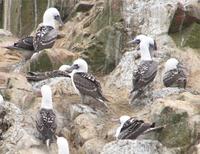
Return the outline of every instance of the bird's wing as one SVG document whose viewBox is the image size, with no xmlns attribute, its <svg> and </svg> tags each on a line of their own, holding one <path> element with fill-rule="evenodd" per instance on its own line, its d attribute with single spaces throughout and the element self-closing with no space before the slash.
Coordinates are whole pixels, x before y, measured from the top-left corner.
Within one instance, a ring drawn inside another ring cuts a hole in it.
<svg viewBox="0 0 200 154">
<path fill-rule="evenodd" d="M 33 51 L 34 50 L 33 43 L 33 36 L 29 36 L 25 37 L 19 40 L 12 45 L 11 46 L 7 46 L 4 48 L 13 49 L 19 49 L 17 48 Z"/>
<path fill-rule="evenodd" d="M 102 99 L 104 101 L 103 99 L 105 99 L 102 94 L 102 91 L 100 83 L 99 83 L 93 75 L 86 73 L 81 72 L 79 73 L 75 73 L 73 77 L 73 80 L 76 87 L 80 92 L 80 93 L 84 95 L 88 95 L 98 100 L 98 99 Z"/>
<path fill-rule="evenodd" d="M 56 120 L 56 116 L 54 112 L 53 111 L 53 110 L 42 109 L 37 113 L 36 118 L 36 127 L 39 132 L 44 136 L 52 136 L 55 132 L 57 127 Z"/>
<path fill-rule="evenodd" d="M 56 70 L 52 71 L 44 72 L 28 72 L 28 75 L 26 77 L 28 81 L 39 81 L 44 80 L 49 78 L 60 77 L 70 77 L 69 73 L 64 71 Z"/>
<path fill-rule="evenodd" d="M 55 42 L 56 39 L 58 34 L 57 29 L 56 31 L 53 27 L 49 26 L 43 26 L 41 27 L 37 30 L 36 35 L 33 40 L 33 44 L 35 51 L 39 51 L 46 48 L 51 48 Z"/>
<path fill-rule="evenodd" d="M 142 61 L 138 66 L 137 71 L 136 69 L 133 73 L 133 90 L 131 91 L 134 91 L 144 87 L 149 83 L 153 81 L 156 75 L 157 71 L 157 66 L 158 66 L 157 62 L 153 61 Z"/>
<path fill-rule="evenodd" d="M 169 87 L 173 85 L 174 84 L 176 84 L 179 74 L 178 76 L 178 70 L 177 69 L 173 69 L 173 70 L 168 71 L 164 73 L 163 80 L 164 85 L 167 87 Z"/>
<path fill-rule="evenodd" d="M 155 125 L 155 123 L 151 124 L 150 123 L 146 123 L 142 120 L 136 120 L 135 118 L 134 122 L 132 119 L 132 123 L 131 121 L 129 126 L 130 127 L 128 127 L 122 131 L 120 132 L 119 139 L 135 139 L 144 132 L 148 129 L 154 127 Z"/>
</svg>

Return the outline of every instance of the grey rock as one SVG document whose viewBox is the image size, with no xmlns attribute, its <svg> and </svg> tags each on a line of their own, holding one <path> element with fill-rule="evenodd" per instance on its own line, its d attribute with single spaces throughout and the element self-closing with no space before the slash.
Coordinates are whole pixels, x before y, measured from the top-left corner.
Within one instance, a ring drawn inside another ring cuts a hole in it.
<svg viewBox="0 0 200 154">
<path fill-rule="evenodd" d="M 101 153 L 102 154 L 109 154 L 113 153 L 118 154 L 175 154 L 174 152 L 170 150 L 163 146 L 160 142 L 152 140 L 117 140 L 119 141 L 114 141 L 109 143 L 105 145 Z"/>
<path fill-rule="evenodd" d="M 12 33 L 9 31 L 4 29 L 0 29 L 0 34 L 1 38 L 3 36 L 12 36 Z"/>
<path fill-rule="evenodd" d="M 175 87 L 166 87 L 168 88 L 164 88 L 157 90 L 153 91 L 153 95 L 152 96 L 154 99 L 167 97 L 168 96 L 176 94 L 179 94 L 185 91 L 186 90 Z"/>
<path fill-rule="evenodd" d="M 97 111 L 95 111 L 91 108 L 88 106 L 81 104 L 76 104 L 74 105 L 70 105 L 70 115 L 72 120 L 76 118 L 78 115 L 86 113 L 97 114 Z"/>
</svg>

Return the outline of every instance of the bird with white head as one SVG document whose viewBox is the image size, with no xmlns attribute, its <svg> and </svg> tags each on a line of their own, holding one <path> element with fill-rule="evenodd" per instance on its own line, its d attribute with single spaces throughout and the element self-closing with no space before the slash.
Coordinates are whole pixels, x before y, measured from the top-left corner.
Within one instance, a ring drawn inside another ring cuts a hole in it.
<svg viewBox="0 0 200 154">
<path fill-rule="evenodd" d="M 92 97 L 98 101 L 102 103 L 107 107 L 107 105 L 105 102 L 105 101 L 109 101 L 103 96 L 100 83 L 98 82 L 92 74 L 87 73 L 88 71 L 88 65 L 86 61 L 80 58 L 76 60 L 75 60 L 70 68 L 67 70 L 66 71 L 70 73 L 71 78 L 73 86 L 76 92 L 80 95 L 81 95 L 81 102 L 84 103 L 85 97 L 85 96 L 89 96 Z"/>
<path fill-rule="evenodd" d="M 43 85 L 41 88 L 42 97 L 42 101 L 40 109 L 37 114 L 36 117 L 36 127 L 41 136 L 41 140 L 42 139 L 44 143 L 45 141 L 48 148 L 51 142 L 55 137 L 56 128 L 57 128 L 56 120 L 56 116 L 53 110 L 52 99 L 52 95 L 51 88 L 47 85 Z"/>
<path fill-rule="evenodd" d="M 124 115 L 119 118 L 120 124 L 121 125 L 117 128 L 115 136 L 117 140 L 118 138 L 118 137 L 125 122 L 131 118 L 130 116 Z"/>
<path fill-rule="evenodd" d="M 130 103 L 131 103 L 143 93 L 146 86 L 153 81 L 157 73 L 157 71 L 158 63 L 152 59 L 149 49 L 151 45 L 152 46 L 153 44 L 154 50 L 157 50 L 157 46 L 154 40 L 151 38 L 144 35 L 137 35 L 134 40 L 133 40 L 128 43 L 134 43 L 139 44 L 140 48 L 139 50 L 141 54 L 141 59 L 139 65 L 138 65 L 136 70 L 133 73 L 133 80 L 132 78 L 133 84 L 133 88 L 131 92 L 131 96 Z"/>
<path fill-rule="evenodd" d="M 166 87 L 173 87 L 186 88 L 187 80 L 186 70 L 182 63 L 180 62 L 175 58 L 170 58 L 170 60 L 169 58 L 165 64 L 165 66 L 163 78 L 163 82 Z"/>
</svg>

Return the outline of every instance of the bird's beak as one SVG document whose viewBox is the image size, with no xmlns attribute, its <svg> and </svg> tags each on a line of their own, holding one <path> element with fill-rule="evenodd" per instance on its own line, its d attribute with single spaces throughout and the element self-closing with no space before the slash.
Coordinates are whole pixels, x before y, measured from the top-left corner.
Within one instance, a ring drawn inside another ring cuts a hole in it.
<svg viewBox="0 0 200 154">
<path fill-rule="evenodd" d="M 56 19 L 59 24 L 59 29 L 62 29 L 64 26 L 64 24 L 60 16 L 57 16 L 55 19 L 55 21 Z"/>
<path fill-rule="evenodd" d="M 71 73 L 74 69 L 78 69 L 79 68 L 78 65 L 72 65 L 68 70 L 67 68 L 66 72 Z"/>
<path fill-rule="evenodd" d="M 137 45 L 136 50 L 140 50 L 139 43 L 140 45 L 140 40 L 136 39 L 132 40 L 126 43 L 129 44 L 136 44 Z"/>
<path fill-rule="evenodd" d="M 140 42 L 141 41 L 137 39 L 133 39 L 135 40 L 132 40 L 126 43 L 129 44 L 139 44 Z"/>
</svg>

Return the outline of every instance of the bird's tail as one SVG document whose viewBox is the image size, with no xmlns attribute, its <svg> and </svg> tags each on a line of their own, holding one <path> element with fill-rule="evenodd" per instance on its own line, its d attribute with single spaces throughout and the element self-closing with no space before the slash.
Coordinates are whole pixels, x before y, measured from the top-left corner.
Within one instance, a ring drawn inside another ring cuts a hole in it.
<svg viewBox="0 0 200 154">
<path fill-rule="evenodd" d="M 108 108 L 109 108 L 108 104 L 105 102 L 109 102 L 110 101 L 103 96 L 100 97 L 96 99 L 98 100 L 98 101 L 102 103 Z"/>
<path fill-rule="evenodd" d="M 14 45 L 9 45 L 11 46 L 0 46 L 2 48 L 4 48 L 12 50 L 17 49 Z"/>
</svg>

